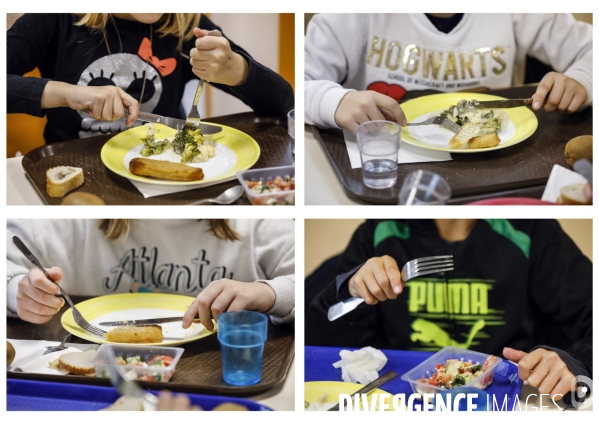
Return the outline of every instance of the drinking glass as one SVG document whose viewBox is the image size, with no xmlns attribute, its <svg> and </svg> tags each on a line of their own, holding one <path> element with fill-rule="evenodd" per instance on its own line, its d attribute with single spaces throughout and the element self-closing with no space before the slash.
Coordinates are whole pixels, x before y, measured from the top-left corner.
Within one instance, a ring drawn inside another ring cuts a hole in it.
<svg viewBox="0 0 599 424">
<path fill-rule="evenodd" d="M 398 155 L 401 130 L 400 126 L 396 123 L 389 121 L 369 121 L 358 126 L 356 131 L 358 148 L 360 152 L 363 181 L 366 186 L 375 189 L 383 189 L 391 187 L 396 184 L 397 180 Z"/>
<path fill-rule="evenodd" d="M 433 172 L 425 170 L 417 170 L 407 175 L 400 189 L 399 196 L 399 205 L 422 205 L 437 204 L 439 205 L 446 204 L 451 197 L 451 188 L 448 182 L 441 176 Z"/>
<path fill-rule="evenodd" d="M 268 319 L 266 315 L 252 311 L 236 311 L 221 314 L 218 318 L 218 339 L 221 345 L 221 349 L 223 376 L 225 382 L 232 385 L 241 386 L 253 385 L 259 382 L 261 378 L 261 374 L 264 345 L 267 335 L 267 327 Z"/>
</svg>

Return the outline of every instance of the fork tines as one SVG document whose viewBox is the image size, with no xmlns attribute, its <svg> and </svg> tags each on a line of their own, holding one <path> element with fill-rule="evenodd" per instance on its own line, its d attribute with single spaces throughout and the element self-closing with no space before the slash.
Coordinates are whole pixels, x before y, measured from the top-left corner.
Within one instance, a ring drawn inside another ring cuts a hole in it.
<svg viewBox="0 0 599 424">
<path fill-rule="evenodd" d="M 413 271 L 419 274 L 428 273 L 442 272 L 446 271 L 450 271 L 454 269 L 453 255 L 444 255 L 442 256 L 438 256 L 422 258 L 415 260 L 413 266 Z"/>
</svg>

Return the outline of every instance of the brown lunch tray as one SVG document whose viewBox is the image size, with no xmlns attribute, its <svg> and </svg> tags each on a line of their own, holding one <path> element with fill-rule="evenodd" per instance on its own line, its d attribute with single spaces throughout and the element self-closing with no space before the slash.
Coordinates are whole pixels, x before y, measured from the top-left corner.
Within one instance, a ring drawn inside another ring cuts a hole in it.
<svg viewBox="0 0 599 424">
<path fill-rule="evenodd" d="M 236 179 L 215 185 L 156 197 L 144 198 L 128 179 L 114 173 L 103 164 L 100 155 L 101 148 L 113 135 L 104 135 L 82 139 L 48 144 L 37 148 L 27 153 L 23 158 L 22 165 L 29 179 L 44 202 L 49 205 L 59 205 L 63 199 L 50 197 L 46 192 L 46 169 L 58 166 L 71 166 L 83 168 L 85 181 L 84 185 L 75 190 L 87 192 L 102 198 L 107 205 L 185 205 L 199 200 L 216 197 L 229 188 L 240 183 Z M 286 117 L 276 118 L 263 118 L 249 112 L 213 118 L 210 122 L 230 126 L 248 134 L 256 140 L 261 150 L 260 157 L 252 169 L 295 164 L 293 152 L 294 140 L 288 135 Z M 249 202 L 244 195 L 235 204 L 247 205 Z"/>
<path fill-rule="evenodd" d="M 449 183 L 452 189 L 452 198 L 449 204 L 461 204 L 476 200 L 490 198 L 516 196 L 540 198 L 555 163 L 568 168 L 564 154 L 565 143 L 576 136 L 592 134 L 592 107 L 583 111 L 573 114 L 547 113 L 543 110 L 533 111 L 538 119 L 538 127 L 534 134 L 519 144 L 503 149 L 482 153 L 460 154 L 451 154 L 453 161 L 406 164 L 400 164 L 398 168 L 398 183 L 392 188 L 380 190 L 368 188 L 363 184 L 361 168 L 352 169 L 344 140 L 342 131 L 337 129 L 324 130 L 312 127 L 315 136 L 322 148 L 348 196 L 352 199 L 362 203 L 397 204 L 401 182 L 410 172 L 420 169 L 427 169 L 444 177 Z M 535 92 L 536 86 L 522 86 L 506 89 L 485 91 L 486 93 L 509 98 L 528 98 Z M 412 94 L 411 98 L 438 92 L 424 91 Z M 469 95 L 464 93 L 465 98 Z"/>
<path fill-rule="evenodd" d="M 209 336 L 180 346 L 185 349 L 169 382 L 139 382 L 143 388 L 157 390 L 165 389 L 176 392 L 222 394 L 237 396 L 251 396 L 262 393 L 283 383 L 286 378 L 294 357 L 295 337 L 294 327 L 287 325 L 272 325 L 270 322 L 264 350 L 261 381 L 253 386 L 232 386 L 225 383 L 222 377 L 220 346 L 216 333 Z M 60 340 L 67 334 L 60 322 L 61 314 L 67 309 L 66 307 L 46 324 L 36 325 L 16 319 L 7 318 L 7 338 L 31 340 Z M 61 376 L 14 372 L 7 372 L 7 378 L 94 385 L 110 386 L 110 380 L 103 378 L 69 375 Z M 76 337 L 71 337 L 70 343 L 89 343 L 84 340 Z M 74 302 L 78 303 L 86 298 L 72 296 Z"/>
</svg>

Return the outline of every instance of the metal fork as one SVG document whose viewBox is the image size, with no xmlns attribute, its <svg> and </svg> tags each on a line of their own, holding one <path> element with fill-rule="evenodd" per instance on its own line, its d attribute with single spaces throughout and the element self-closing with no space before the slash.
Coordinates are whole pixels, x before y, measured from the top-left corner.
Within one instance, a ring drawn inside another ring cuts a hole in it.
<svg viewBox="0 0 599 424">
<path fill-rule="evenodd" d="M 26 256 L 28 260 L 43 272 L 47 279 L 57 285 L 62 296 L 64 297 L 71 307 L 75 322 L 81 327 L 90 333 L 103 338 L 106 333 L 105 331 L 88 323 L 79 312 L 68 295 L 59 284 L 54 281 L 49 275 L 46 270 L 39 261 L 17 236 L 13 236 L 12 241 L 21 252 Z"/>
<path fill-rule="evenodd" d="M 110 345 L 106 345 L 104 359 L 109 371 L 109 378 L 112 384 L 121 395 L 134 397 L 143 401 L 145 411 L 152 410 L 156 410 L 158 403 L 158 397 L 148 392 L 144 391 L 138 383 L 128 377 L 125 372 L 116 362 L 116 355 L 113 349 Z"/>
<path fill-rule="evenodd" d="M 198 128 L 201 122 L 201 118 L 198 111 L 197 106 L 203 89 L 204 81 L 203 79 L 199 79 L 198 85 L 191 109 L 187 117 L 185 125 L 191 127 Z M 222 33 L 218 30 L 211 30 L 208 34 L 208 36 L 212 36 L 221 37 Z"/>
<path fill-rule="evenodd" d="M 443 255 L 421 258 L 412 260 L 406 263 L 402 269 L 401 273 L 402 281 L 405 282 L 420 276 L 430 274 L 450 271 L 454 270 L 453 255 Z M 336 303 L 329 308 L 327 314 L 329 321 L 333 321 L 342 316 L 352 311 L 365 301 L 363 298 L 352 297 L 344 301 Z"/>
<path fill-rule="evenodd" d="M 461 130 L 461 126 L 452 121 L 446 117 L 436 116 L 437 117 L 432 117 L 422 122 L 414 123 L 408 123 L 407 126 L 414 126 L 427 125 L 434 124 L 439 125 L 457 134 Z"/>
</svg>

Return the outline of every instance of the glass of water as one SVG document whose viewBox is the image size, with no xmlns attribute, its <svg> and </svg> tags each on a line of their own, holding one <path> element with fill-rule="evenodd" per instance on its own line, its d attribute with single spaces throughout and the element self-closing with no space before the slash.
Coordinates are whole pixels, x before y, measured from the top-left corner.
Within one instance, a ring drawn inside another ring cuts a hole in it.
<svg viewBox="0 0 599 424">
<path fill-rule="evenodd" d="M 398 155 L 401 130 L 400 126 L 396 123 L 389 121 L 369 121 L 358 126 L 356 131 L 358 147 L 361 156 L 363 181 L 366 186 L 375 189 L 383 189 L 391 187 L 396 184 L 397 180 Z"/>
<path fill-rule="evenodd" d="M 448 182 L 441 176 L 433 172 L 425 170 L 417 170 L 407 175 L 400 189 L 399 196 L 399 205 L 413 205 L 446 204 L 451 197 L 451 188 Z"/>
<path fill-rule="evenodd" d="M 268 319 L 266 315 L 252 311 L 237 311 L 220 314 L 218 318 L 218 339 L 221 345 L 221 350 L 223 377 L 226 383 L 237 386 L 244 386 L 256 384 L 261 380 L 261 374 L 264 345 L 267 337 L 267 327 Z"/>
</svg>

